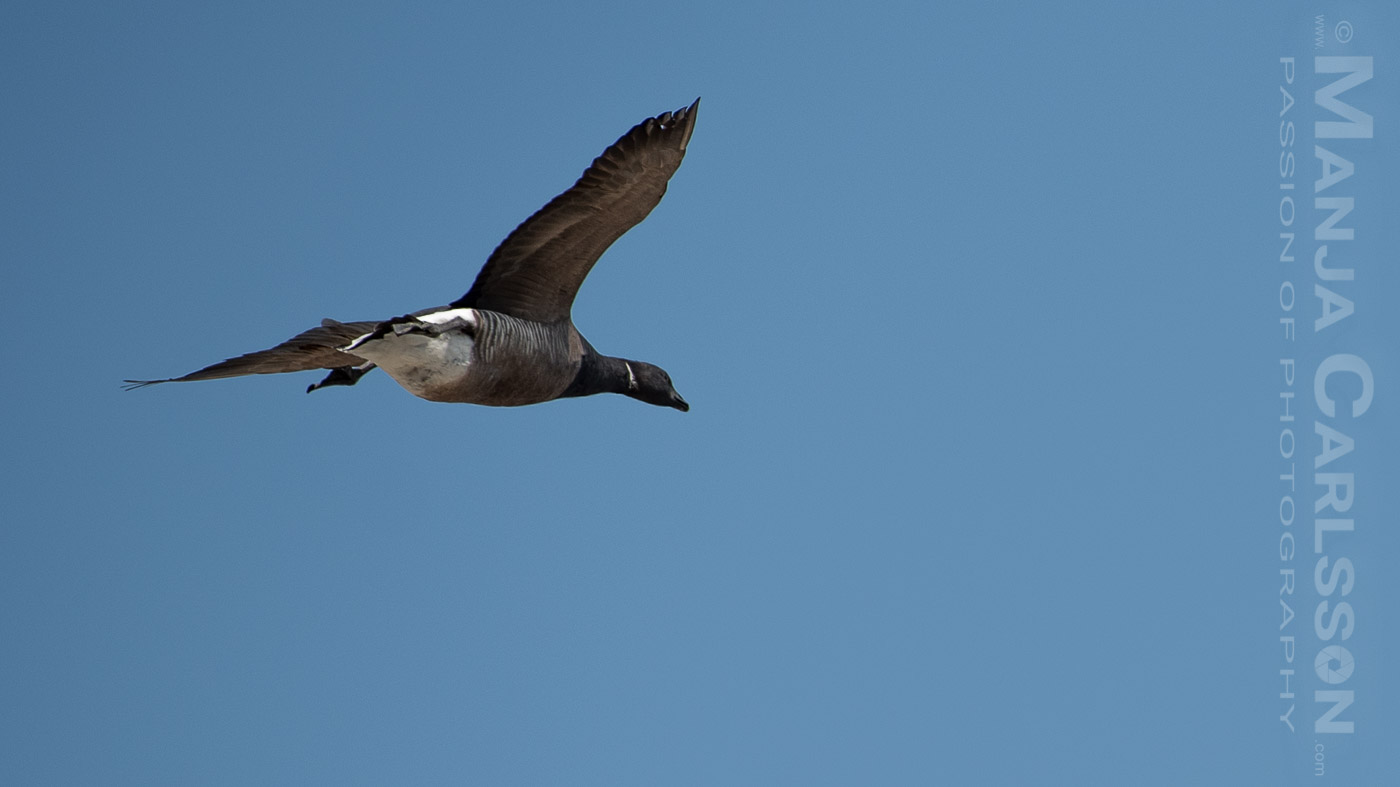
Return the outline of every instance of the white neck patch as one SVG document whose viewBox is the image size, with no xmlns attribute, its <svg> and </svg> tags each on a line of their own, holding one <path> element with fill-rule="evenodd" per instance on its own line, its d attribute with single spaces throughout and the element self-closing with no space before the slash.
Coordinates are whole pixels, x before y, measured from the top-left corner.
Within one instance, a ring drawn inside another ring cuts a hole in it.
<svg viewBox="0 0 1400 787">
<path fill-rule="evenodd" d="M 638 383 L 634 371 L 628 362 L 624 361 L 628 376 L 628 390 L 634 392 L 638 390 Z"/>
</svg>

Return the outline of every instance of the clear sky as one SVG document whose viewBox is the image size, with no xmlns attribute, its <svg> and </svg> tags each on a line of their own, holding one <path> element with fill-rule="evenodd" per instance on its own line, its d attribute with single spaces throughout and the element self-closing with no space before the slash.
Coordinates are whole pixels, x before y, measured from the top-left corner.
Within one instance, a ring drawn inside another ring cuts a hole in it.
<svg viewBox="0 0 1400 787">
<path fill-rule="evenodd" d="M 1383 784 L 1394 777 L 1399 726 L 1397 360 L 1397 112 L 1400 16 L 1390 3 L 954 4 L 106 3 L 6 2 L 0 15 L 0 303 L 8 339 L 0 433 L 0 784 L 975 785 Z M 317 373 L 120 390 L 121 379 L 172 376 L 285 339 L 322 319 L 382 319 L 458 298 L 495 245 L 632 124 L 704 97 L 688 155 L 658 210 L 603 257 L 575 302 L 575 322 L 600 351 L 663 365 L 694 409 L 685 414 L 612 395 L 500 410 L 419 401 L 379 373 L 352 387 L 302 393 Z M 1337 96 L 1374 119 L 1370 137 L 1319 138 L 1316 123 L 1340 119 L 1314 93 L 1347 74 L 1316 74 L 1314 55 L 1372 57 L 1373 75 Z M 1315 267 L 1327 199 L 1353 199 Z M 1355 310 L 1319 332 L 1322 286 Z M 1316 473 L 1350 474 L 1330 509 Z M 1351 697 L 1325 731 L 1328 690 Z M 1345 435 L 1324 467 L 1319 429 Z M 1364 362 L 1320 375 L 1333 355 Z"/>
</svg>

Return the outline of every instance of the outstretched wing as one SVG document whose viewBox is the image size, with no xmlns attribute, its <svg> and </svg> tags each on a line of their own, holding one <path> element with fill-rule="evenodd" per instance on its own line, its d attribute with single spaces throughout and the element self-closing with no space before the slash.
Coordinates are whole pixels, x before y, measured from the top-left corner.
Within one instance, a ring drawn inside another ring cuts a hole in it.
<svg viewBox="0 0 1400 787">
<path fill-rule="evenodd" d="M 364 365 L 367 360 L 335 349 L 347 345 L 356 338 L 375 329 L 378 323 L 374 321 L 343 323 L 327 319 L 320 326 L 306 331 L 272 348 L 228 359 L 180 377 L 157 380 L 126 380 L 128 390 L 158 383 L 194 381 L 251 375 L 291 372 L 322 368 L 329 369 Z"/>
<path fill-rule="evenodd" d="M 567 319 L 579 287 L 599 257 L 614 241 L 645 218 L 665 194 L 668 181 L 681 162 L 694 127 L 699 99 L 687 108 L 662 114 L 638 124 L 594 160 L 575 185 L 558 196 L 520 225 L 493 252 L 468 292 L 451 307 L 486 309 L 529 320 L 552 322 Z"/>
</svg>

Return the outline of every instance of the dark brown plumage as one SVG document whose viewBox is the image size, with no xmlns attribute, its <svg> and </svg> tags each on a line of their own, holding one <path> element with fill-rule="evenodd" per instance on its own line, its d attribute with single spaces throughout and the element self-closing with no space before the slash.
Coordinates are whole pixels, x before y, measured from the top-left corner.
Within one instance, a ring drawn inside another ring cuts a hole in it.
<svg viewBox="0 0 1400 787">
<path fill-rule="evenodd" d="M 569 319 L 573 300 L 590 269 L 609 246 L 648 215 L 666 193 L 668 181 L 681 163 L 694 127 L 699 98 L 691 106 L 676 113 L 666 113 L 637 125 L 594 160 L 575 185 L 552 200 L 509 234 L 487 260 L 470 290 L 451 306 L 491 310 L 534 321 L 549 322 Z"/>
<path fill-rule="evenodd" d="M 130 387 L 322 368 L 333 370 L 323 381 L 308 388 L 355 384 L 362 375 L 380 365 L 409 391 L 426 399 L 508 406 L 607 392 L 621 393 L 646 402 L 688 410 L 665 372 L 652 364 L 599 355 L 574 327 L 570 310 L 579 288 L 596 261 L 616 239 L 645 218 L 658 203 L 687 151 L 700 99 L 688 107 L 642 121 L 597 157 L 573 186 L 548 203 L 509 234 L 488 259 L 468 292 L 447 307 L 421 310 L 389 321 L 340 323 L 331 319 L 274 347 L 225 360 L 178 378 L 128 382 Z"/>
</svg>

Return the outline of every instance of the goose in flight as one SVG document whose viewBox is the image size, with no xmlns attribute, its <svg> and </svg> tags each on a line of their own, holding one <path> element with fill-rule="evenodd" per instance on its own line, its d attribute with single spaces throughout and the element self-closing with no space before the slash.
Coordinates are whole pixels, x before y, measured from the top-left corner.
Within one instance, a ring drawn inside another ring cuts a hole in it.
<svg viewBox="0 0 1400 787">
<path fill-rule="evenodd" d="M 619 393 L 650 404 L 688 411 L 689 405 L 676 391 L 667 372 L 654 364 L 604 355 L 596 351 L 572 323 L 571 307 L 579 288 L 596 261 L 615 240 L 644 219 L 659 202 L 685 154 L 698 110 L 699 98 L 691 106 L 644 120 L 625 134 L 593 161 L 576 183 L 518 226 L 491 254 L 466 294 L 447 306 L 426 309 L 385 321 L 338 322 L 330 319 L 274 347 L 225 360 L 177 378 L 126 381 L 128 390 L 154 384 L 322 369 L 330 370 L 323 380 L 308 387 L 308 393 L 327 386 L 352 385 L 374 368 L 382 368 L 406 390 L 426 400 L 498 406 L 517 406 L 598 393 Z"/>
</svg>

